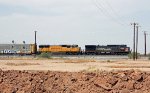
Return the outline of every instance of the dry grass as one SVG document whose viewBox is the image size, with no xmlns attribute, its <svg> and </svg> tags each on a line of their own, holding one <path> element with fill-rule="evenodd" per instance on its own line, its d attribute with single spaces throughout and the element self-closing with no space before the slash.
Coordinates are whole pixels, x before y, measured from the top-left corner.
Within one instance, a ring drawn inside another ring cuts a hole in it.
<svg viewBox="0 0 150 93">
<path fill-rule="evenodd" d="M 36 65 L 41 65 L 38 63 L 6 63 L 6 65 L 13 66 L 23 66 Z"/>
<path fill-rule="evenodd" d="M 81 72 L 89 72 L 96 73 L 102 71 L 95 66 L 89 66 L 88 68 L 80 71 Z"/>
<path fill-rule="evenodd" d="M 68 63 L 80 63 L 93 62 L 97 62 L 94 60 L 89 60 L 79 59 L 77 60 L 66 60 L 63 62 Z"/>
<path fill-rule="evenodd" d="M 107 66 L 105 67 L 114 68 L 150 68 L 150 66 Z"/>
</svg>

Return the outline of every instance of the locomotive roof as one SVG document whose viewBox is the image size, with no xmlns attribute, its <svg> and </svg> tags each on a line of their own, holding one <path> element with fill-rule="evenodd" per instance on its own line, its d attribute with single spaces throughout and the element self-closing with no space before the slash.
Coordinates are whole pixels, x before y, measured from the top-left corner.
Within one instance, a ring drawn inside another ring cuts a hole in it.
<svg viewBox="0 0 150 93">
<path fill-rule="evenodd" d="M 43 47 L 54 46 L 59 46 L 66 47 L 70 47 L 75 46 L 73 47 L 77 47 L 79 46 L 74 44 L 72 45 L 39 45 L 39 47 Z"/>
</svg>

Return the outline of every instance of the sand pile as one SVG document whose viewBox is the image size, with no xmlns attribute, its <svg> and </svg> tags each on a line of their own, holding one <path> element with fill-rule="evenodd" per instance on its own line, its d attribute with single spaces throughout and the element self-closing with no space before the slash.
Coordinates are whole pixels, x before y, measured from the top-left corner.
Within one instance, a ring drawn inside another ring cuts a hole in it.
<svg viewBox="0 0 150 93">
<path fill-rule="evenodd" d="M 146 72 L 134 71 L 135 70 L 124 71 L 120 71 L 104 72 L 106 71 L 100 72 L 95 72 L 97 73 L 91 72 L 56 72 L 46 71 L 42 72 L 34 71 L 4 71 L 0 70 L 0 93 L 150 93 L 150 74 Z"/>
</svg>

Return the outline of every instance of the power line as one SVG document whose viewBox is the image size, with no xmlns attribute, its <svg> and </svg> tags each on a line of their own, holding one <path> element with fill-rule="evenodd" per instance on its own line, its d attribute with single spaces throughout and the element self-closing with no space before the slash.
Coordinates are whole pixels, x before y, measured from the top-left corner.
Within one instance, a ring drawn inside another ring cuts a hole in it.
<svg viewBox="0 0 150 93">
<path fill-rule="evenodd" d="M 111 5 L 107 0 L 103 0 L 105 3 L 106 1 L 106 5 L 107 4 L 109 8 L 115 16 L 119 19 L 120 19 L 121 22 L 125 21 L 124 22 L 125 24 L 124 25 L 128 24 L 128 22 L 126 22 L 126 21 L 121 19 L 119 15 L 114 9 Z"/>
<path fill-rule="evenodd" d="M 101 2 L 98 2 L 98 0 L 96 0 L 96 2 L 102 9 L 107 16 L 108 14 L 109 19 L 110 18 L 115 22 L 123 26 L 123 24 L 116 20 L 106 8 L 104 5 L 106 4 L 100 4 L 103 2 L 99 3 Z"/>
<path fill-rule="evenodd" d="M 101 6 L 100 6 L 96 3 L 97 1 L 92 0 L 94 5 L 106 16 L 109 17 L 109 15 L 107 15 Z"/>
<path fill-rule="evenodd" d="M 92 0 L 94 1 L 94 4 L 102 13 L 113 21 L 123 26 L 125 26 L 125 25 L 121 23 L 123 22 L 121 22 L 117 19 L 115 18 L 117 17 L 113 17 L 111 13 L 110 14 L 110 10 L 109 12 L 104 5 L 105 5 L 103 1 L 103 5 L 102 3 L 101 5 L 102 1 L 101 3 L 99 2 L 97 1 L 99 0 L 94 0 L 96 1 Z"/>
</svg>

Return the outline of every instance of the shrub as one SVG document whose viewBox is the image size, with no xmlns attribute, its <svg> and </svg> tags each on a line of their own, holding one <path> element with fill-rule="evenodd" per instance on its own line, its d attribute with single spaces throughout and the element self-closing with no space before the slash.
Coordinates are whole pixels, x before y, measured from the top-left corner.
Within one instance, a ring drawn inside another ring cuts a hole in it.
<svg viewBox="0 0 150 93">
<path fill-rule="evenodd" d="M 150 52 L 148 55 L 148 60 L 150 60 Z"/>
<path fill-rule="evenodd" d="M 107 62 L 112 62 L 109 60 L 107 60 Z"/>
<path fill-rule="evenodd" d="M 42 58 L 46 58 L 50 59 L 51 57 L 51 53 L 43 52 L 45 53 L 42 53 L 38 56 Z"/>
<path fill-rule="evenodd" d="M 133 58 L 133 52 L 129 54 L 128 53 L 128 58 L 131 59 Z M 140 53 L 137 53 L 137 58 L 141 57 L 140 56 Z M 136 54 L 135 52 L 135 56 L 136 58 Z"/>
</svg>

